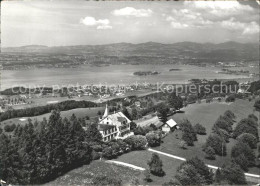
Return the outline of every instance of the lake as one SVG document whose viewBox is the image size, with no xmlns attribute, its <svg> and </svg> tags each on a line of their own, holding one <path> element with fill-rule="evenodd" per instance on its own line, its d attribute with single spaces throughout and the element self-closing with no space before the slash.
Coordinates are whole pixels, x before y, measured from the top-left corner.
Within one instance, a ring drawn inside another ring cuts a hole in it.
<svg viewBox="0 0 260 186">
<path fill-rule="evenodd" d="M 23 86 L 25 87 L 38 85 L 37 86 L 67 85 L 71 84 L 76 85 L 77 83 L 81 85 L 101 84 L 106 85 L 117 84 L 124 85 L 133 84 L 137 82 L 140 83 L 144 83 L 145 82 L 154 84 L 159 83 L 172 83 L 176 84 L 181 83 L 188 83 L 188 80 L 197 78 L 200 79 L 229 79 L 248 78 L 247 76 L 239 75 L 219 74 L 215 72 L 221 69 L 214 67 L 199 67 L 187 65 L 113 65 L 101 67 L 95 67 L 88 65 L 84 65 L 77 68 L 67 68 L 45 69 L 38 69 L 22 70 L 12 71 L 6 70 L 2 71 L 2 80 L 1 85 L 2 90 L 16 86 Z M 157 71 L 161 73 L 159 75 L 139 76 L 132 75 L 137 71 Z M 180 71 L 168 71 L 173 68 L 180 69 Z"/>
</svg>

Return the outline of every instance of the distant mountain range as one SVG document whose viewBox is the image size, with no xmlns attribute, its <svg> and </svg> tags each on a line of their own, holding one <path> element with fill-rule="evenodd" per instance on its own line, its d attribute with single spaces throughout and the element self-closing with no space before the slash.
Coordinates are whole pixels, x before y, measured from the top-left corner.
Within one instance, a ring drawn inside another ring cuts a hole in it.
<svg viewBox="0 0 260 186">
<path fill-rule="evenodd" d="M 259 60 L 259 43 L 249 43 L 227 42 L 218 44 L 208 43 L 200 44 L 202 43 L 186 42 L 182 42 L 171 44 L 164 44 L 153 42 L 148 42 L 146 43 L 135 44 L 127 43 L 121 43 L 101 45 L 88 45 L 66 46 L 60 46 L 50 47 L 39 45 L 31 45 L 27 46 L 17 47 L 2 48 L 2 52 L 7 53 L 30 53 L 53 54 L 69 54 L 82 55 L 87 54 L 115 56 L 132 56 L 169 57 L 175 57 L 186 56 L 194 58 L 205 59 L 211 59 L 213 58 L 231 60 Z"/>
</svg>

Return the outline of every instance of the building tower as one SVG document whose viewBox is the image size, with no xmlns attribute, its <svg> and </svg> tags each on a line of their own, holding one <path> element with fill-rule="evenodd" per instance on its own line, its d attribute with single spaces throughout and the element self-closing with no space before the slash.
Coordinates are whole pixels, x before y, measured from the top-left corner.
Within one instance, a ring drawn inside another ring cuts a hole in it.
<svg viewBox="0 0 260 186">
<path fill-rule="evenodd" d="M 106 107 L 103 117 L 102 116 L 103 119 L 107 117 L 109 113 L 108 110 L 107 104 L 106 103 Z"/>
</svg>

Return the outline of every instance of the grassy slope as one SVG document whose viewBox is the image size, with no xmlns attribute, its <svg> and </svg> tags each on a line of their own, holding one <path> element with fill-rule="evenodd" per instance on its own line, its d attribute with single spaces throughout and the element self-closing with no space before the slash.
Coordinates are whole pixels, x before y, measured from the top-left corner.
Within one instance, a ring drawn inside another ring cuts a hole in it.
<svg viewBox="0 0 260 186">
<path fill-rule="evenodd" d="M 166 173 L 165 176 L 161 177 L 153 176 L 152 174 L 151 179 L 154 181 L 150 183 L 153 185 L 161 185 L 166 182 L 170 181 L 174 176 L 176 173 L 177 167 L 183 162 L 178 160 L 161 155 L 159 155 L 163 163 L 163 169 L 165 172 Z M 116 160 L 128 163 L 148 169 L 147 161 L 151 159 L 152 155 L 152 152 L 146 151 L 132 151 L 117 158 Z M 142 181 L 144 177 L 142 174 Z"/>
<path fill-rule="evenodd" d="M 131 183 L 133 179 L 138 179 L 139 177 L 140 172 L 138 171 L 133 170 L 129 168 L 111 164 L 101 161 L 97 160 L 92 162 L 88 165 L 85 165 L 79 168 L 75 169 L 56 179 L 55 180 L 48 183 L 45 185 L 90 185 L 94 176 L 97 175 L 109 175 L 113 177 L 119 177 L 123 180 L 123 184 Z"/>
<path fill-rule="evenodd" d="M 230 141 L 227 145 L 227 156 L 223 157 L 217 156 L 216 160 L 213 161 L 204 159 L 204 153 L 201 149 L 211 131 L 212 126 L 219 116 L 229 109 L 234 112 L 237 117 L 236 121 L 238 122 L 242 119 L 247 117 L 249 113 L 250 114 L 254 112 L 253 107 L 254 101 L 250 102 L 243 100 L 238 100 L 230 105 L 223 103 L 212 103 L 208 104 L 204 103 L 200 104 L 194 104 L 184 108 L 185 112 L 184 114 L 179 113 L 171 117 L 171 118 L 175 119 L 177 123 L 186 117 L 193 124 L 200 123 L 205 127 L 207 131 L 207 135 L 198 135 L 198 140 L 193 147 L 189 147 L 185 150 L 181 149 L 178 147 L 180 140 L 177 136 L 178 136 L 178 132 L 171 133 L 164 138 L 164 142 L 160 147 L 154 148 L 159 150 L 179 156 L 185 157 L 186 158 L 190 158 L 194 156 L 197 156 L 205 160 L 206 163 L 218 166 L 220 166 L 229 161 L 230 161 L 230 155 L 232 146 L 237 142 L 231 138 Z M 251 168 L 249 172 L 259 174 L 259 169 L 255 168 Z M 257 115 L 259 113 L 254 113 Z M 232 127 L 234 128 L 236 124 Z"/>
</svg>

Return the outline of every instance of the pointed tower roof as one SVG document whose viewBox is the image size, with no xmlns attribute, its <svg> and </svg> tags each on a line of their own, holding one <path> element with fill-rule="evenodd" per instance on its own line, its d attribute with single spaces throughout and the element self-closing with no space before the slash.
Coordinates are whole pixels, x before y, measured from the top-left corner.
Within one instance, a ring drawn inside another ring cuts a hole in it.
<svg viewBox="0 0 260 186">
<path fill-rule="evenodd" d="M 109 112 L 108 113 L 108 108 L 106 103 L 106 108 L 104 114 L 102 118 L 106 118 L 107 117 Z"/>
</svg>

